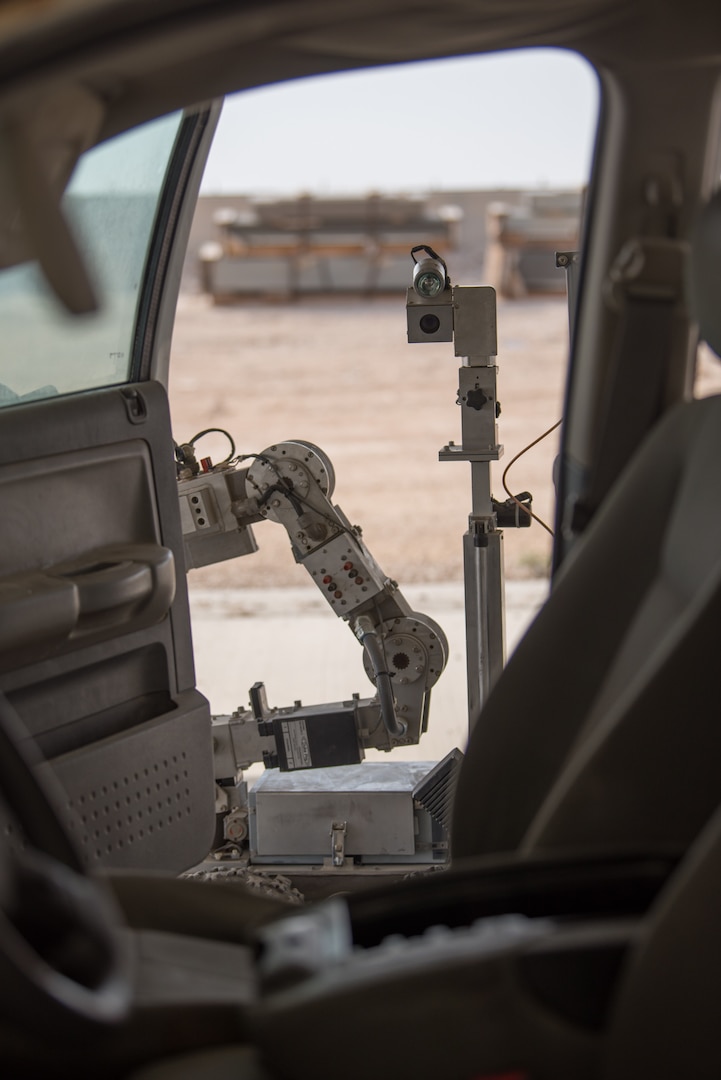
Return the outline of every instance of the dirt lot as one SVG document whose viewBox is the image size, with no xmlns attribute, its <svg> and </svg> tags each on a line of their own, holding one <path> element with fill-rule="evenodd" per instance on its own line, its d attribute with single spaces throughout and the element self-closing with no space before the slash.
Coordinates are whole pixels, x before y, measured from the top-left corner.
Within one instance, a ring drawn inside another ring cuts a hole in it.
<svg viewBox="0 0 721 1080">
<path fill-rule="evenodd" d="M 228 428 L 243 452 L 259 451 L 278 440 L 300 437 L 322 446 L 334 463 L 337 477 L 335 500 L 353 522 L 362 525 L 366 541 L 386 573 L 397 580 L 410 603 L 439 622 L 449 639 L 449 665 L 433 694 L 431 726 L 419 745 L 396 752 L 396 756 L 437 760 L 455 746 L 465 745 L 467 718 L 461 543 L 470 505 L 469 465 L 439 463 L 437 450 L 450 439 L 460 440 L 460 414 L 456 405 L 457 363 L 450 345 L 407 345 L 403 300 L 213 307 L 202 297 L 186 294 L 181 297 L 171 367 L 171 398 L 176 439 L 186 440 L 210 424 Z M 197 683 L 219 713 L 247 703 L 246 689 L 259 678 L 267 684 L 271 705 L 347 699 L 352 691 L 369 694 L 355 638 L 338 627 L 308 576 L 293 562 L 285 529 L 268 522 L 256 527 L 259 553 L 190 573 Z M 499 311 L 499 396 L 503 406 L 498 435 L 506 450 L 501 467 L 560 416 L 567 341 L 566 304 L 556 299 L 501 303 Z M 542 578 L 548 567 L 550 537 L 535 523 L 530 529 L 505 531 L 507 646 L 511 649 L 546 594 Z M 552 520 L 552 465 L 559 433 L 554 434 L 519 460 L 508 477 L 513 491 L 531 489 L 537 512 Z M 721 365 L 708 361 L 704 367 L 704 390 L 721 389 Z M 228 452 L 224 439 L 210 436 L 199 447 L 219 460 Z M 493 482 L 497 494 L 501 493 L 500 468 Z"/>
<path fill-rule="evenodd" d="M 334 501 L 363 532 L 367 544 L 386 573 L 402 584 L 461 580 L 461 541 L 470 507 L 470 468 L 464 463 L 439 463 L 438 450 L 451 439 L 460 442 L 460 413 L 456 403 L 458 361 L 450 344 L 408 345 L 403 299 L 305 301 L 295 304 L 248 304 L 214 307 L 205 296 L 181 294 L 173 346 L 170 389 L 175 439 L 183 442 L 208 425 L 227 428 L 241 452 L 257 452 L 279 440 L 301 438 L 319 445 L 330 457 L 337 473 Z M 494 473 L 494 495 L 504 497 L 500 474 L 513 457 L 560 417 L 568 342 L 566 300 L 546 298 L 498 303 L 500 439 L 506 450 Z M 307 577 L 291 558 L 284 529 L 264 522 L 255 531 L 261 551 L 249 557 L 192 572 L 195 588 L 263 587 L 304 585 Z M 557 430 L 515 464 L 507 477 L 512 491 L 531 490 L 536 512 L 552 525 L 553 501 L 552 464 L 559 447 Z M 535 522 L 530 529 L 505 531 L 505 566 L 508 579 L 544 577 L 548 569 L 551 539 Z M 721 390 L 721 365 L 707 358 L 701 365 L 701 389 L 706 393 Z M 199 447 L 219 461 L 228 452 L 224 438 L 211 435 Z"/>
<path fill-rule="evenodd" d="M 240 452 L 257 452 L 279 440 L 299 438 L 314 442 L 328 453 L 337 471 L 334 500 L 363 532 L 365 540 L 386 573 L 403 583 L 457 581 L 461 576 L 461 540 L 470 507 L 470 469 L 466 463 L 439 463 L 438 450 L 451 439 L 460 442 L 460 413 L 456 403 L 458 361 L 450 344 L 408 345 L 403 299 L 305 301 L 297 304 L 261 304 L 215 307 L 205 297 L 183 293 L 179 304 L 171 365 L 171 402 L 175 438 L 183 442 L 208 425 L 224 427 L 233 435 Z M 512 457 L 560 417 L 567 344 L 567 313 L 564 299 L 532 299 L 498 304 L 500 440 L 506 452 L 494 475 L 494 495 L 502 497 L 501 473 Z M 196 588 L 301 585 L 306 575 L 292 562 L 284 529 L 265 522 L 255 530 L 261 551 L 250 557 L 192 572 Z M 552 523 L 552 464 L 559 443 L 556 431 L 513 466 L 508 479 L 512 491 L 531 490 L 536 512 Z M 547 572 L 551 537 L 536 523 L 530 529 L 506 531 L 505 560 L 508 577 L 540 577 Z M 199 447 L 219 461 L 227 452 L 223 438 L 209 435 Z"/>
</svg>

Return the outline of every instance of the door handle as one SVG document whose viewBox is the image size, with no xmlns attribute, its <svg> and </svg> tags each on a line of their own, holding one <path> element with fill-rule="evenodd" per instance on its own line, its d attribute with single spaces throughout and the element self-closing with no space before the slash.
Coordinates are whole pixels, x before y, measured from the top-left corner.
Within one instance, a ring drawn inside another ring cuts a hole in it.
<svg viewBox="0 0 721 1080">
<path fill-rule="evenodd" d="M 167 615 L 174 599 L 176 583 L 174 559 L 172 550 L 156 544 L 118 544 L 96 549 L 72 561 L 43 569 L 23 572 L 0 580 L 0 667 L 37 660 L 54 652 L 74 640 L 111 631 L 124 633 L 157 623 Z"/>
<path fill-rule="evenodd" d="M 133 544 L 129 545 L 113 545 L 97 549 L 74 561 L 51 568 L 47 573 L 73 583 L 78 593 L 79 603 L 78 631 L 87 623 L 95 625 L 134 617 L 142 612 L 144 624 L 157 621 L 167 613 L 175 596 L 175 571 L 173 555 L 168 548 L 152 544 Z"/>
</svg>

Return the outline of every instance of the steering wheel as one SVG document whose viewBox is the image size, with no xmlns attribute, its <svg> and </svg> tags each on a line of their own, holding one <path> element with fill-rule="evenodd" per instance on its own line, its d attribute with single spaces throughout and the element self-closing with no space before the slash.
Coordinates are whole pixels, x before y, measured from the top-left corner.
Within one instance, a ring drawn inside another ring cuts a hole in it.
<svg viewBox="0 0 721 1080">
<path fill-rule="evenodd" d="M 117 1024 L 129 1012 L 131 996 L 130 959 L 121 937 L 122 920 L 109 893 L 86 873 L 81 859 L 58 817 L 55 804 L 61 805 L 62 792 L 54 793 L 54 777 L 49 770 L 40 778 L 27 751 L 28 739 L 15 710 L 0 692 L 0 815 L 8 821 L 0 821 L 0 1023 L 42 1039 L 46 1031 L 64 1040 L 75 1040 L 105 1026 Z"/>
</svg>

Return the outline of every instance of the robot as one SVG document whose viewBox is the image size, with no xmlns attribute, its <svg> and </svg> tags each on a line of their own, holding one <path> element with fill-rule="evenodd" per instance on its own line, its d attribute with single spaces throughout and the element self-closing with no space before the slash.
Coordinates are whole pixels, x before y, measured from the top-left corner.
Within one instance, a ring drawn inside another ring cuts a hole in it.
<svg viewBox="0 0 721 1080">
<path fill-rule="evenodd" d="M 175 447 L 186 562 L 189 569 L 257 551 L 254 527 L 265 519 L 285 527 L 295 561 L 303 566 L 335 615 L 345 622 L 362 645 L 362 664 L 375 692 L 369 697 L 315 705 L 269 706 L 264 685 L 258 681 L 249 690 L 249 706 L 212 719 L 219 829 L 217 854 L 267 866 L 306 865 L 334 870 L 414 864 L 436 865 L 448 860 L 448 826 L 456 771 L 463 755 L 456 749 L 440 762 L 362 763 L 368 748 L 386 751 L 418 743 L 428 724 L 431 691 L 447 665 L 448 645 L 444 632 L 429 616 L 413 611 L 396 583 L 384 574 L 365 543 L 361 532 L 332 501 L 336 477 L 330 459 L 317 445 L 301 440 L 280 441 L 255 454 L 237 454 L 230 434 L 230 454 L 218 464 L 196 456 L 196 442 L 212 428 Z M 527 526 L 531 519 L 529 493 L 500 504 L 490 493 L 490 464 L 504 452 L 497 439 L 495 292 L 489 287 L 452 287 L 445 263 L 428 245 L 413 248 L 414 273 L 406 304 L 409 342 L 455 341 L 455 354 L 462 357 L 457 403 L 462 409 L 462 443 L 449 442 L 439 453 L 441 461 L 469 461 L 471 468 L 472 505 L 464 548 L 469 727 L 473 724 L 504 662 L 502 526 Z M 267 770 L 249 793 L 243 771 L 260 761 Z"/>
</svg>

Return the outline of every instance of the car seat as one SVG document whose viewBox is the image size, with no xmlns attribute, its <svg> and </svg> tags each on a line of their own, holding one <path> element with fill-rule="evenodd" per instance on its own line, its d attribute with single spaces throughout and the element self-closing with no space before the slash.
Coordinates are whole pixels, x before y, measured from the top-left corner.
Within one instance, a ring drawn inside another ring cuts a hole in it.
<svg viewBox="0 0 721 1080">
<path fill-rule="evenodd" d="M 453 812 L 452 847 L 454 859 L 509 851 L 608 850 L 648 851 L 657 846 L 685 849 L 716 806 L 721 788 L 721 728 L 717 723 L 716 637 L 721 620 L 721 501 L 716 497 L 721 449 L 721 396 L 679 404 L 664 416 L 640 449 L 557 575 L 550 598 L 516 650 L 493 691 L 472 734 L 459 779 Z M 695 227 L 690 254 L 690 300 L 704 340 L 721 355 L 721 192 L 708 202 Z"/>
</svg>

